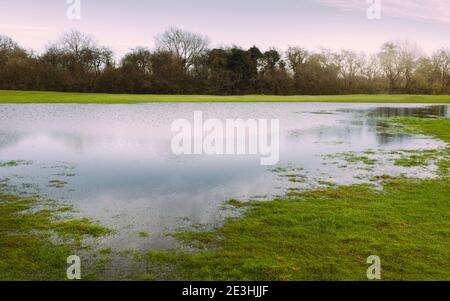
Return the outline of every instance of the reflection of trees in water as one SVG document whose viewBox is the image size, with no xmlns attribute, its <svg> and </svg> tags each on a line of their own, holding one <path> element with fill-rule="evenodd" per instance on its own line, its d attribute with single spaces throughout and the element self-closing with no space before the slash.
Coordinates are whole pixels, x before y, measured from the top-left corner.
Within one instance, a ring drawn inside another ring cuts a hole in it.
<svg viewBox="0 0 450 301">
<path fill-rule="evenodd" d="M 369 113 L 369 117 L 433 117 L 443 117 L 448 116 L 448 106 L 444 105 L 438 105 L 436 106 L 432 106 L 411 108 L 403 107 L 405 108 L 385 107 L 380 107 L 372 109 Z"/>
<path fill-rule="evenodd" d="M 396 134 L 388 133 L 381 131 L 377 131 L 376 140 L 377 138 L 377 143 L 381 145 L 386 145 L 394 142 L 397 143 L 402 143 L 406 141 L 411 140 L 411 136 L 406 134 L 399 134 L 401 133 Z"/>
<path fill-rule="evenodd" d="M 372 109 L 366 114 L 364 110 L 337 110 L 340 112 L 353 114 L 352 119 L 344 121 L 341 126 L 313 129 L 306 132 L 310 135 L 315 135 L 319 141 L 330 141 L 334 140 L 341 141 L 348 141 L 356 138 L 361 139 L 366 139 L 370 142 L 370 136 L 375 137 L 376 143 L 381 146 L 385 146 L 394 143 L 404 144 L 412 139 L 411 135 L 399 133 L 393 133 L 389 131 L 390 125 L 385 122 L 382 118 L 401 117 L 444 117 L 449 116 L 449 106 L 443 105 L 435 105 L 433 106 L 411 108 L 380 107 Z M 365 136 L 365 133 L 369 133 L 369 136 Z"/>
<path fill-rule="evenodd" d="M 94 138 L 89 136 L 82 133 L 72 133 L 58 132 L 54 132 L 50 134 L 51 138 L 62 143 L 65 146 L 70 149 L 74 151 L 81 152 L 88 146 L 94 144 L 95 140 Z"/>
<path fill-rule="evenodd" d="M 343 123 L 338 126 L 331 126 L 315 128 L 312 128 L 304 130 L 293 130 L 288 132 L 288 139 L 302 139 L 302 141 L 306 141 L 311 142 L 315 141 L 322 142 L 332 142 L 339 141 L 339 142 L 351 140 L 354 136 L 358 137 L 361 136 L 364 129 L 364 123 L 362 123 L 358 120 L 359 121 L 351 121 Z"/>
<path fill-rule="evenodd" d="M 350 120 L 343 123 L 339 126 L 312 129 L 302 132 L 289 132 L 290 136 L 294 138 L 300 138 L 304 141 L 333 142 L 347 142 L 351 143 L 356 140 L 367 144 L 375 142 L 380 146 L 385 146 L 392 143 L 402 143 L 410 141 L 412 139 L 410 135 L 398 133 L 389 133 L 389 125 L 380 120 L 372 119 L 367 119 L 365 120 Z"/>
<path fill-rule="evenodd" d="M 50 136 L 51 138 L 62 142 L 66 146 L 70 148 L 78 151 L 82 151 L 86 145 L 94 139 L 88 139 L 83 135 L 71 134 L 51 133 Z M 28 136 L 22 134 L 16 133 L 7 133 L 3 131 L 0 131 L 0 150 L 12 146 L 19 144 L 23 140 Z"/>
<path fill-rule="evenodd" d="M 393 117 L 444 117 L 448 116 L 448 106 L 444 105 L 440 105 L 438 106 L 433 106 L 410 108 L 404 108 L 382 107 L 376 108 L 370 111 L 369 116 L 374 117 L 388 118 Z M 372 119 L 374 125 L 377 129 L 376 134 L 377 142 L 381 145 L 389 144 L 393 142 L 402 143 L 412 138 L 410 135 L 399 133 L 389 133 L 388 130 L 390 125 L 383 121 L 382 120 Z"/>
<path fill-rule="evenodd" d="M 95 139 L 86 135 L 75 133 L 60 133 L 54 132 L 47 135 L 55 141 L 59 141 L 67 147 L 73 150 L 80 152 L 84 150 L 87 145 L 92 145 Z M 0 150 L 5 149 L 9 147 L 15 146 L 22 142 L 25 139 L 34 135 L 15 132 L 10 132 L 0 131 Z"/>
<path fill-rule="evenodd" d="M 373 118 L 410 117 L 447 117 L 449 112 L 448 110 L 449 106 L 443 105 L 436 105 L 433 106 L 409 108 L 405 107 L 401 108 L 389 107 L 379 107 L 371 110 L 368 115 Z M 391 126 L 382 120 L 374 119 L 370 119 L 369 124 L 376 128 L 376 137 L 377 141 L 380 145 L 384 145 L 395 142 L 399 144 L 411 139 L 410 135 L 398 133 L 389 133 L 388 129 Z"/>
</svg>

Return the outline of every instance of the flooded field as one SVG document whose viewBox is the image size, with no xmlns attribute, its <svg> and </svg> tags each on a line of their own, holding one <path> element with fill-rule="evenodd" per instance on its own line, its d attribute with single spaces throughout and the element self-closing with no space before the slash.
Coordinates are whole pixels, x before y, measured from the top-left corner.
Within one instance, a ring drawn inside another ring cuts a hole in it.
<svg viewBox="0 0 450 301">
<path fill-rule="evenodd" d="M 419 166 L 408 168 L 394 162 L 400 157 L 399 150 L 432 150 L 444 146 L 442 142 L 423 136 L 399 134 L 385 122 L 385 118 L 411 116 L 421 117 L 450 116 L 449 105 L 371 104 L 296 103 L 262 104 L 152 104 L 108 105 L 72 105 L 68 104 L 0 105 L 0 179 L 29 190 L 37 190 L 44 195 L 74 206 L 79 216 L 91 218 L 115 230 L 115 234 L 102 238 L 101 246 L 123 249 L 164 249 L 173 247 L 176 242 L 169 234 L 179 229 L 190 228 L 211 228 L 222 224 L 225 218 L 238 212 L 224 208 L 224 202 L 231 199 L 246 201 L 267 201 L 278 195 L 326 185 L 370 182 L 374 177 L 386 175 L 397 176 L 404 174 L 417 177 L 433 177 L 436 171 L 434 166 Z M 171 150 L 171 123 L 178 118 L 192 119 L 193 112 L 201 110 L 205 118 L 228 119 L 280 119 L 280 163 L 272 167 L 260 165 L 259 156 L 175 156 Z"/>
</svg>

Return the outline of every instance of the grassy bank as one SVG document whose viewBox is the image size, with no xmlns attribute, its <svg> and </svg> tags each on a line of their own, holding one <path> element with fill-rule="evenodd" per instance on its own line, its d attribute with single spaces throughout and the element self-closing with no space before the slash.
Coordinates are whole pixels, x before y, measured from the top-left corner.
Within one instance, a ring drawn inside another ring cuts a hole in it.
<svg viewBox="0 0 450 301">
<path fill-rule="evenodd" d="M 173 271 L 160 274 L 160 279 L 221 280 L 366 280 L 367 259 L 371 254 L 380 256 L 382 264 L 382 276 L 384 280 L 450 280 L 450 181 L 448 177 L 426 180 L 400 178 L 394 179 L 387 177 L 382 192 L 370 186 L 358 185 L 331 188 L 301 193 L 291 193 L 287 196 L 270 202 L 254 203 L 247 205 L 234 201 L 236 207 L 248 206 L 242 218 L 229 220 L 223 227 L 211 232 L 190 232 L 177 234 L 186 243 L 200 249 L 196 252 L 150 252 L 144 258 L 148 265 L 149 272 L 164 270 Z M 400 119 L 396 121 L 407 126 L 411 132 L 433 135 L 449 143 L 449 120 L 443 119 Z"/>
<path fill-rule="evenodd" d="M 80 240 L 87 236 L 96 237 L 107 234 L 109 230 L 86 219 L 71 219 L 63 218 L 62 215 L 72 211 L 70 207 L 61 207 L 55 201 L 45 200 L 38 196 L 25 196 L 15 191 L 8 186 L 6 180 L 2 180 L 0 187 L 0 280 L 66 280 L 67 257 L 71 255 L 78 255 L 82 247 Z"/>
<path fill-rule="evenodd" d="M 430 118 L 426 119 L 420 118 L 394 118 L 390 120 L 394 123 L 402 125 L 406 127 L 403 131 L 411 133 L 428 135 L 433 136 L 446 142 L 450 144 L 450 118 Z"/>
<path fill-rule="evenodd" d="M 450 103 L 450 96 L 410 95 L 347 95 L 325 96 L 280 96 L 258 95 L 236 96 L 218 96 L 196 95 L 141 95 L 119 94 L 70 93 L 52 92 L 3 91 L 0 91 L 0 103 L 87 103 L 106 104 L 129 103 L 164 102 L 196 102 L 200 103 L 205 102 L 332 102 L 355 103 Z"/>
</svg>

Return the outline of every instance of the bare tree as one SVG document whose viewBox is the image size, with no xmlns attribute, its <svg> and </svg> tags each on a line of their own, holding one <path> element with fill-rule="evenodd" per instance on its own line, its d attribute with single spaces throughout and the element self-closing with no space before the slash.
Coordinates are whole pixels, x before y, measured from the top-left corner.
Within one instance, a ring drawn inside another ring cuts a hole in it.
<svg viewBox="0 0 450 301">
<path fill-rule="evenodd" d="M 209 40 L 207 37 L 194 33 L 171 27 L 163 33 L 156 37 L 156 47 L 158 51 L 165 52 L 170 52 L 180 59 L 184 66 L 185 70 L 188 70 L 194 63 L 196 59 L 206 52 L 209 44 Z"/>
<path fill-rule="evenodd" d="M 376 78 L 380 76 L 381 70 L 378 55 L 374 54 L 368 56 L 365 54 L 361 54 L 361 56 L 359 60 L 358 60 L 361 65 L 359 67 L 361 71 L 363 77 L 364 77 L 370 82 L 374 80 Z"/>
<path fill-rule="evenodd" d="M 383 45 L 379 54 L 380 63 L 385 75 L 389 80 L 391 91 L 395 90 L 397 88 L 402 88 L 406 90 L 411 88 L 414 72 L 417 67 L 417 63 L 422 56 L 422 51 L 416 44 L 405 41 L 406 42 L 388 42 Z"/>
<path fill-rule="evenodd" d="M 353 89 L 355 84 L 356 78 L 361 72 L 360 66 L 363 64 L 359 61 L 361 57 L 354 51 L 345 49 L 334 55 L 335 60 L 335 64 L 339 67 L 339 75 L 343 80 L 345 89 Z"/>
<path fill-rule="evenodd" d="M 439 49 L 432 57 L 432 65 L 435 73 L 436 73 L 440 88 L 440 93 L 444 92 L 446 87 L 450 84 L 450 49 Z"/>
<path fill-rule="evenodd" d="M 9 37 L 4 35 L 0 35 L 0 51 L 11 52 L 18 48 L 18 44 L 13 40 Z"/>
<path fill-rule="evenodd" d="M 51 44 L 44 55 L 44 58 L 48 61 L 67 67 L 73 71 L 92 71 L 99 75 L 101 70 L 114 65 L 113 53 L 110 48 L 98 46 L 94 39 L 88 35 L 78 31 L 69 31 L 71 32 L 64 33 L 59 40 Z"/>
<path fill-rule="evenodd" d="M 51 43 L 47 46 L 47 52 L 57 53 L 62 54 L 69 55 L 74 57 L 78 60 L 81 60 L 83 53 L 87 50 L 91 50 L 98 47 L 97 46 L 93 38 L 81 32 L 77 31 L 68 31 L 70 32 L 63 33 L 60 38 L 56 41 Z"/>
<path fill-rule="evenodd" d="M 382 69 L 384 74 L 389 82 L 389 85 L 391 92 L 396 89 L 398 80 L 400 76 L 399 55 L 398 45 L 392 42 L 388 42 L 382 45 L 380 53 L 378 54 L 379 58 L 380 65 Z"/>
<path fill-rule="evenodd" d="M 78 31 L 71 31 L 64 34 L 63 35 L 57 45 L 62 49 L 72 54 L 77 57 L 80 57 L 83 51 L 89 49 L 98 48 L 93 38 L 85 34 Z"/>
<path fill-rule="evenodd" d="M 24 60 L 27 58 L 32 56 L 32 55 L 31 51 L 30 53 L 25 50 L 18 45 L 14 40 L 7 36 L 3 35 L 0 34 L 0 65 L 4 64 L 8 61 L 13 61 Z"/>
<path fill-rule="evenodd" d="M 422 58 L 423 52 L 417 44 L 406 41 L 404 42 L 398 43 L 399 52 L 399 56 L 400 62 L 399 61 L 400 72 L 403 78 L 403 86 L 407 93 L 412 88 L 413 82 L 413 77 L 418 65 L 418 61 Z"/>
</svg>

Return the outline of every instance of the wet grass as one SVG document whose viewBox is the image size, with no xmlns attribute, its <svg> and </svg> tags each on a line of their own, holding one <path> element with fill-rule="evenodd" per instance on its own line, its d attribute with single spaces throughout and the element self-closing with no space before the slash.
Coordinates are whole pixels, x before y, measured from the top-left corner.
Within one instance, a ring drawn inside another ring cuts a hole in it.
<svg viewBox="0 0 450 301">
<path fill-rule="evenodd" d="M 432 160 L 436 159 L 440 152 L 436 150 L 429 151 L 427 150 L 416 150 L 415 152 L 411 154 L 412 153 L 403 154 L 400 158 L 395 160 L 394 165 L 399 166 L 405 167 L 428 166 Z"/>
<path fill-rule="evenodd" d="M 0 160 L 0 167 L 15 167 L 23 165 L 29 165 L 33 163 L 30 161 L 16 160 L 12 160 L 14 161 L 5 161 L 1 162 Z"/>
<path fill-rule="evenodd" d="M 364 156 L 356 156 L 349 154 L 348 156 L 344 157 L 345 160 L 350 163 L 359 163 L 359 162 L 366 165 L 374 165 L 377 161 L 378 160 L 372 159 L 368 158 L 370 157 Z"/>
<path fill-rule="evenodd" d="M 150 237 L 150 234 L 148 232 L 142 231 L 140 232 L 139 233 L 139 237 L 142 238 L 146 238 Z"/>
<path fill-rule="evenodd" d="M 283 177 L 287 177 L 289 182 L 294 183 L 306 183 L 307 179 L 308 178 L 304 175 L 294 174 L 289 174 L 291 175 L 286 175 Z"/>
<path fill-rule="evenodd" d="M 47 187 L 56 188 L 64 188 L 68 183 L 68 182 L 60 180 L 50 180 L 48 183 Z"/>
<path fill-rule="evenodd" d="M 25 91 L 8 91 L 2 90 L 0 93 L 0 103 L 93 103 L 104 104 L 127 103 L 166 102 L 272 102 L 337 102 L 360 103 L 450 103 L 450 96 L 444 95 L 440 96 L 422 95 L 339 95 L 317 96 L 282 96 L 260 95 L 230 96 L 194 95 L 146 95 L 112 94 L 80 93 L 47 92 Z"/>
<path fill-rule="evenodd" d="M 307 178 L 305 174 L 300 173 L 305 170 L 304 169 L 300 167 L 294 167 L 288 166 L 290 167 L 278 167 L 268 170 L 274 173 L 278 174 L 279 177 L 283 178 L 287 178 L 289 182 L 294 183 L 305 183 Z"/>
<path fill-rule="evenodd" d="M 364 152 L 365 155 L 360 155 L 354 152 L 350 152 L 340 153 L 329 155 L 325 155 L 324 158 L 336 159 L 340 159 L 348 163 L 360 163 L 364 165 L 369 165 L 367 166 L 375 165 L 378 161 L 366 155 L 374 155 L 373 151 L 368 151 Z M 339 162 L 335 162 L 336 165 Z"/>
<path fill-rule="evenodd" d="M 395 164 L 408 167 L 417 166 L 421 166 L 429 164 L 430 161 L 434 161 L 438 169 L 439 174 L 444 176 L 450 174 L 450 118 L 429 118 L 425 119 L 415 118 L 394 118 L 389 121 L 403 126 L 402 131 L 413 134 L 421 134 L 431 136 L 442 140 L 447 143 L 446 148 L 435 150 L 420 150 L 411 152 L 412 154 L 402 156 Z"/>
<path fill-rule="evenodd" d="M 406 127 L 403 130 L 403 131 L 415 134 L 421 134 L 433 136 L 442 140 L 450 144 L 450 118 L 397 118 L 393 118 L 389 120 L 391 123 L 400 124 Z"/>
<path fill-rule="evenodd" d="M 226 200 L 225 205 L 227 205 L 236 208 L 240 208 L 247 207 L 251 204 L 248 202 L 243 202 L 235 199 L 231 199 L 227 201 Z"/>
<path fill-rule="evenodd" d="M 15 192 L 10 190 L 4 184 L 0 189 L 0 280 L 66 280 L 67 257 L 84 248 L 81 242 L 85 237 L 97 237 L 109 234 L 109 230 L 86 219 L 68 219 L 61 217 L 61 213 L 68 213 L 72 208 L 58 206 L 55 201 L 45 200 L 38 196 L 20 196 Z"/>
<path fill-rule="evenodd" d="M 284 167 L 277 167 L 269 170 L 275 173 L 283 173 L 288 172 L 288 169 Z"/>
</svg>

